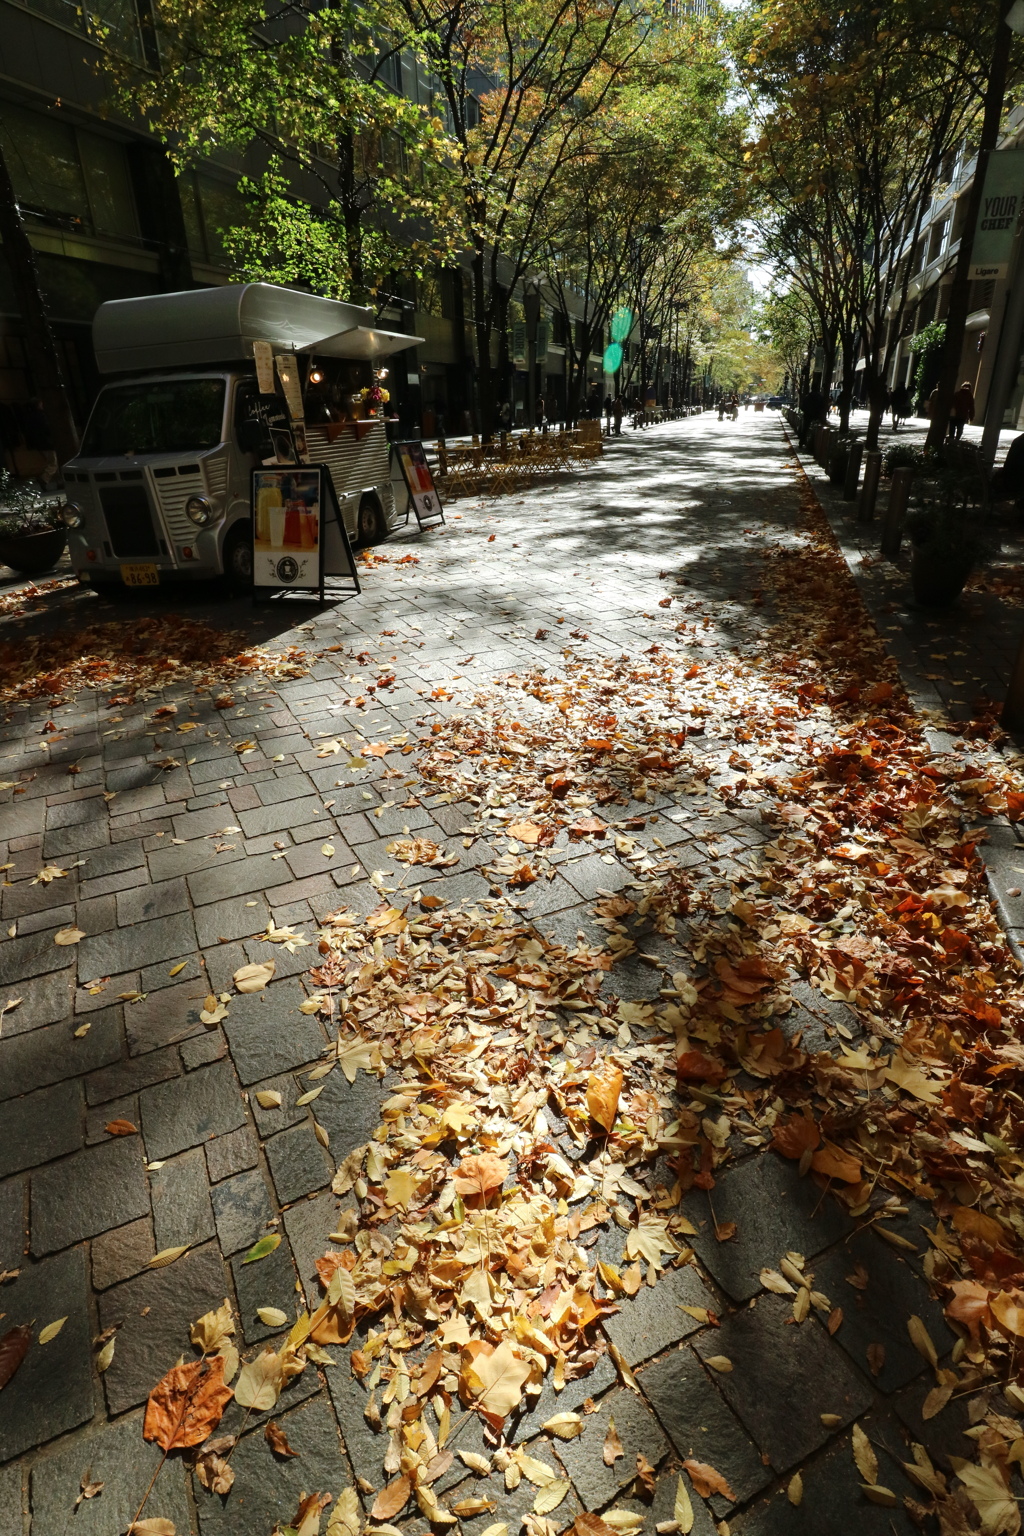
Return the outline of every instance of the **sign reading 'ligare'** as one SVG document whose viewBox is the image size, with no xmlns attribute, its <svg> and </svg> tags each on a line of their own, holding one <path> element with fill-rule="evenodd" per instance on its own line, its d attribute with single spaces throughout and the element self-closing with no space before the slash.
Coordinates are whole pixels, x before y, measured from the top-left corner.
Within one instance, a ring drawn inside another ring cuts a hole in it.
<svg viewBox="0 0 1024 1536">
<path fill-rule="evenodd" d="M 986 174 L 981 207 L 975 232 L 972 253 L 971 275 L 972 279 L 989 280 L 1006 276 L 1017 230 L 1024 192 L 1024 148 L 996 151 L 990 157 Z"/>
</svg>

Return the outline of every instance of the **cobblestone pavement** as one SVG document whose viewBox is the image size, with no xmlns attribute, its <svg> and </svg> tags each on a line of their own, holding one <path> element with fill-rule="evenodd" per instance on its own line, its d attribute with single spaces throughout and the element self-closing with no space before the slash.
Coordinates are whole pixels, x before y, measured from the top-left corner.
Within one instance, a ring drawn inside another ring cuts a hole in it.
<svg viewBox="0 0 1024 1536">
<path fill-rule="evenodd" d="M 90 692 L 53 711 L 49 751 L 40 752 L 43 706 L 21 707 L 0 733 L 0 783 L 34 773 L 24 794 L 0 791 L 0 861 L 7 869 L 1 908 L 0 999 L 24 999 L 0 1017 L 0 1269 L 21 1271 L 0 1288 L 4 1325 L 68 1319 L 52 1343 L 34 1348 L 0 1397 L 0 1536 L 122 1536 L 161 1458 L 140 1436 L 147 1393 L 182 1352 L 192 1320 L 232 1296 L 249 1346 L 281 1332 L 257 1319 L 257 1306 L 289 1307 L 300 1288 L 313 1295 L 315 1262 L 337 1220 L 333 1164 L 375 1132 L 383 1086 L 363 1072 L 351 1087 L 335 1072 L 315 1108 L 332 1153 L 318 1143 L 299 1073 L 315 1064 L 327 1042 L 318 1018 L 298 1012 L 309 954 L 256 940 L 269 921 L 308 931 L 343 901 L 365 913 L 379 901 L 368 876 L 388 865 L 387 839 L 406 829 L 441 840 L 461 856 L 430 888 L 452 903 L 488 897 L 483 840 L 462 846 L 463 811 L 436 798 L 410 810 L 382 762 L 354 773 L 323 745 L 343 735 L 352 749 L 462 709 L 453 677 L 476 683 L 528 663 L 560 664 L 563 635 L 597 656 L 676 642 L 658 574 L 668 564 L 716 606 L 700 643 L 712 649 L 754 639 L 766 616 L 745 595 L 759 585 L 761 549 L 795 527 L 798 488 L 776 415 L 720 425 L 711 414 L 627 437 L 581 478 L 493 504 L 456 504 L 445 532 L 391 541 L 360 598 L 315 615 L 293 605 L 255 619 L 245 604 L 192 604 L 260 637 L 340 648 L 301 679 L 233 685 L 234 709 L 192 698 L 188 741 L 152 717 L 159 698 L 111 712 Z M 735 1242 L 715 1243 L 705 1195 L 687 1197 L 698 1261 L 645 1288 L 605 1327 L 639 1380 L 639 1396 L 620 1385 L 608 1359 L 556 1399 L 559 1410 L 597 1401 L 581 1440 L 541 1444 L 562 1461 L 574 1491 L 554 1519 L 605 1507 L 634 1477 L 638 1450 L 659 1470 L 654 1505 L 637 1505 L 647 1536 L 671 1517 L 680 1459 L 713 1462 L 737 1497 L 695 1500 L 694 1532 L 754 1536 L 909 1532 L 906 1514 L 861 1500 L 849 1429 L 859 1416 L 885 1464 L 879 1479 L 903 1500 L 907 1436 L 921 1438 L 920 1406 L 932 1380 L 905 1333 L 906 1315 L 919 1314 L 943 1353 L 953 1342 L 911 1247 L 897 1251 L 861 1231 L 787 1162 L 742 1146 L 715 1186 L 714 1219 L 738 1223 Z M 307 1370 L 287 1388 L 274 1414 L 300 1458 L 275 1458 L 254 1413 L 233 1459 L 236 1487 L 226 1498 L 205 1493 L 172 1454 L 146 1508 L 196 1536 L 264 1536 L 293 1515 L 299 1491 L 380 1479 L 381 1445 L 364 1413 L 365 1394 L 338 1350 L 338 1366 Z M 545 935 L 568 937 L 586 925 L 595 889 L 626 880 L 613 858 L 573 845 L 553 851 L 558 871 L 529 913 Z M 648 830 L 698 864 L 756 848 L 763 836 L 757 812 L 695 811 L 662 796 Z M 756 1275 L 789 1248 L 812 1258 L 821 1288 L 843 1297 L 849 1323 L 833 1338 L 816 1319 L 788 1328 L 785 1298 L 760 1294 Z M 243 964 L 273 957 L 278 973 L 266 992 L 234 998 L 222 1024 L 205 1027 L 199 1012 Z M 514 1536 L 536 1490 L 525 1486 L 463 1525 L 471 1536 L 500 1519 Z M 934 1454 L 963 1449 L 966 1422 L 954 1403 L 927 1435 Z M 604 986 L 653 997 L 661 977 L 641 965 L 615 967 Z M 60 593 L 46 622 L 78 623 L 96 599 Z M 270 1259 L 243 1268 L 241 1256 L 269 1226 L 284 1238 Z M 111 1367 L 99 1375 L 94 1340 L 120 1323 Z M 626 1455 L 608 1467 L 600 1451 L 612 1416 Z M 520 1434 L 535 1436 L 556 1402 L 549 1388 Z M 146 1268 L 155 1252 L 187 1243 L 189 1252 L 165 1269 Z M 104 1493 L 72 1510 L 84 1476 L 104 1481 Z M 55 946 L 54 934 L 74 923 L 87 935 L 77 946 Z M 896 1226 L 912 1241 L 925 1212 L 913 1206 Z M 396 675 L 394 687 L 369 693 L 379 661 Z M 797 1467 L 806 1487 L 799 1509 L 784 1494 Z M 682 1307 L 711 1307 L 723 1324 L 710 1329 Z M 885 1368 L 871 1376 L 864 1351 L 883 1342 Z M 41 865 L 71 866 L 67 877 L 35 884 Z M 858 1261 L 872 1278 L 866 1291 L 845 1284 Z M 111 1136 L 106 1127 L 123 1118 L 141 1134 Z M 260 1107 L 261 1090 L 280 1092 L 281 1108 Z M 725 1375 L 705 1363 L 723 1354 L 734 1363 Z"/>
</svg>

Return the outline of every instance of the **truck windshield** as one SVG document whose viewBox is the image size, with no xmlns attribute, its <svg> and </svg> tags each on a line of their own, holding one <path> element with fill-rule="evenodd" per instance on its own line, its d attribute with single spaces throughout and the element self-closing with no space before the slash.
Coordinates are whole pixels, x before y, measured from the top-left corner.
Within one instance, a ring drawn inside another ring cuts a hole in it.
<svg viewBox="0 0 1024 1536">
<path fill-rule="evenodd" d="M 80 452 L 85 457 L 119 456 L 210 449 L 222 441 L 225 382 L 221 377 L 132 383 L 105 388 L 99 395 L 87 426 Z"/>
</svg>

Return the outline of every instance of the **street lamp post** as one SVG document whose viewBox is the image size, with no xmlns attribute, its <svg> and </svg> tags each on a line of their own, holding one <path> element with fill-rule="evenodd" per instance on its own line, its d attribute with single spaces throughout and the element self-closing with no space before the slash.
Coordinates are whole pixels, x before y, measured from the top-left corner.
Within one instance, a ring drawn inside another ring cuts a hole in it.
<svg viewBox="0 0 1024 1536">
<path fill-rule="evenodd" d="M 536 388 L 537 340 L 541 302 L 541 290 L 543 278 L 540 274 L 525 279 L 523 304 L 527 343 L 527 410 L 528 426 L 536 425 Z"/>
</svg>

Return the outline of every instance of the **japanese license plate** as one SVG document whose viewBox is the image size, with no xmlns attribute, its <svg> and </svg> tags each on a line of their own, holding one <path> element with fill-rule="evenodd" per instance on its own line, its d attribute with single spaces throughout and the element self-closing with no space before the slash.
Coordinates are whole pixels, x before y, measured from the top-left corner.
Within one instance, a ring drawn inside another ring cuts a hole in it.
<svg viewBox="0 0 1024 1536">
<path fill-rule="evenodd" d="M 159 578 L 157 566 L 153 564 L 130 563 L 132 564 L 122 564 L 120 568 L 122 579 L 126 585 L 159 585 Z"/>
</svg>

